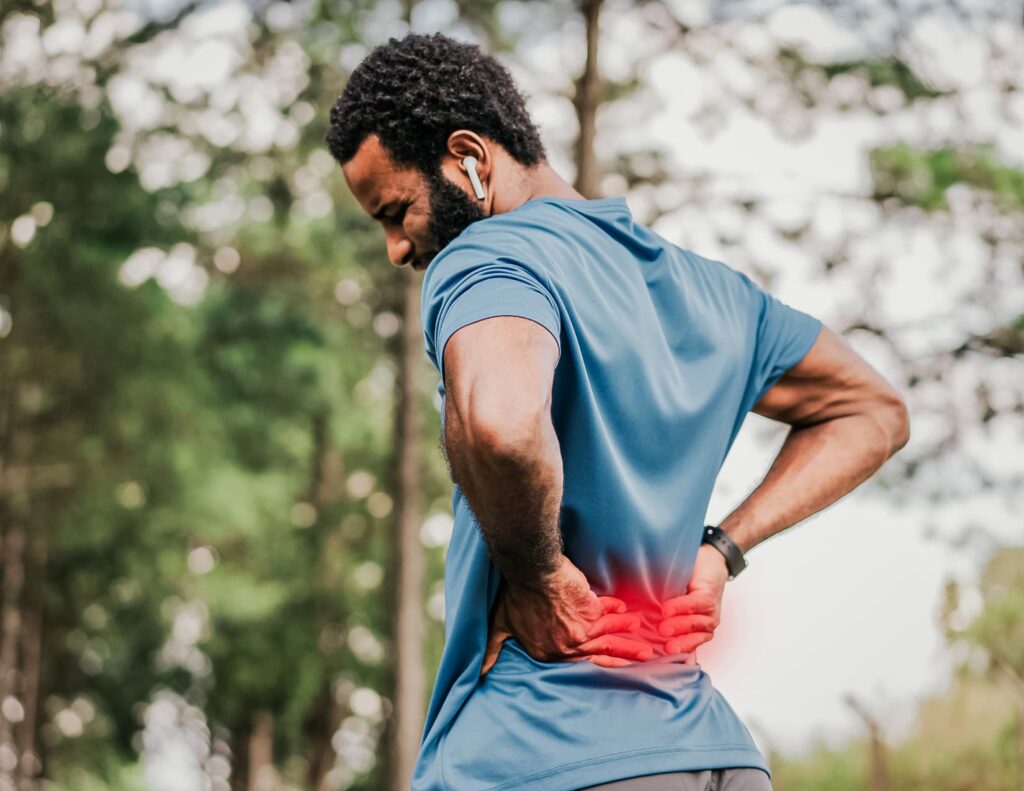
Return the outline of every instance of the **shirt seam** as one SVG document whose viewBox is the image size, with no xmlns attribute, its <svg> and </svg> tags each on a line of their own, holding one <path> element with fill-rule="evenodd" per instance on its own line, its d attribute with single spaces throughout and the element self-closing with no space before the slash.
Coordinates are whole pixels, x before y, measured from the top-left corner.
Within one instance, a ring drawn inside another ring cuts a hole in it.
<svg viewBox="0 0 1024 791">
<path fill-rule="evenodd" d="M 558 350 L 556 364 L 561 361 L 562 353 L 562 342 L 559 334 L 555 332 L 545 323 L 532 315 L 527 315 L 527 311 L 513 308 L 506 310 L 499 314 L 492 313 L 490 307 L 482 306 L 457 318 L 457 322 L 463 322 L 457 329 L 441 337 L 440 350 L 435 347 L 435 358 L 437 362 L 436 367 L 443 380 L 444 353 L 447 345 L 453 335 L 460 329 L 491 318 L 506 317 L 513 317 L 527 319 L 542 327 L 555 340 Z M 442 332 L 446 331 L 448 327 L 442 327 Z M 483 314 L 476 318 L 477 314 Z"/>
</svg>

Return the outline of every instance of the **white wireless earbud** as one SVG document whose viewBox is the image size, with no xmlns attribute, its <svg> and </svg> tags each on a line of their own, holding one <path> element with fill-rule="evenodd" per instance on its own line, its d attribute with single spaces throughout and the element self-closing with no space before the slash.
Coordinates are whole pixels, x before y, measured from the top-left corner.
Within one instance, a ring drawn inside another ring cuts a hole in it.
<svg viewBox="0 0 1024 791">
<path fill-rule="evenodd" d="M 475 192 L 478 199 L 483 200 L 486 195 L 477 171 L 477 164 L 478 160 L 473 156 L 467 156 L 462 161 L 466 169 Z"/>
</svg>

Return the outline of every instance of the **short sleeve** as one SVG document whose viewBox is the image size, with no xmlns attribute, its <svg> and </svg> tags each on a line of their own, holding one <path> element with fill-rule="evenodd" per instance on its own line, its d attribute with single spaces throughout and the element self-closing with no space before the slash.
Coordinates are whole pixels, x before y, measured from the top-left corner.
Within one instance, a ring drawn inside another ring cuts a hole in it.
<svg viewBox="0 0 1024 791">
<path fill-rule="evenodd" d="M 538 275 L 519 263 L 504 258 L 470 266 L 452 266 L 446 261 L 434 272 L 428 270 L 421 301 L 426 352 L 443 378 L 443 354 L 448 341 L 458 329 L 484 319 L 499 316 L 516 316 L 532 320 L 547 329 L 555 339 L 561 353 L 561 319 L 551 289 Z"/>
<path fill-rule="evenodd" d="M 757 403 L 785 372 L 801 361 L 813 345 L 819 334 L 822 324 L 820 320 L 779 300 L 747 278 L 750 287 L 753 291 L 758 309 L 758 319 L 752 373 L 751 390 L 756 394 L 752 403 Z"/>
</svg>

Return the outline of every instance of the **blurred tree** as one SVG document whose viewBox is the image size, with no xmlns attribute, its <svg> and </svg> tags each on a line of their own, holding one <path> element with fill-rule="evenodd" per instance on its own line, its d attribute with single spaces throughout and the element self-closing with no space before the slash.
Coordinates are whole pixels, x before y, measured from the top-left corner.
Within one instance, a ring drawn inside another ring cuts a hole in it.
<svg viewBox="0 0 1024 791">
<path fill-rule="evenodd" d="M 603 0 L 582 0 L 581 5 L 585 28 L 586 52 L 584 68 L 575 82 L 573 101 L 579 128 L 574 148 L 575 152 L 576 172 L 574 188 L 588 198 L 600 197 L 600 173 L 595 151 L 596 119 L 601 97 L 601 76 L 598 64 L 598 52 L 600 37 L 600 13 Z"/>
<path fill-rule="evenodd" d="M 245 788 L 273 771 L 272 760 L 319 788 L 335 765 L 335 733 L 347 715 L 365 768 L 372 763 L 375 723 L 386 714 L 379 638 L 392 620 L 372 595 L 390 547 L 378 529 L 391 515 L 387 421 L 390 371 L 383 344 L 398 324 L 381 297 L 380 265 L 368 270 L 370 224 L 338 188 L 335 215 L 323 180 L 334 172 L 313 107 L 329 107 L 337 85 L 293 79 L 297 67 L 321 75 L 291 40 L 293 23 L 308 24 L 309 50 L 334 64 L 355 27 L 333 18 L 329 37 L 317 19 L 292 19 L 278 6 L 246 28 L 239 9 L 185 7 L 166 22 L 141 23 L 135 15 L 115 8 L 28 8 L 8 19 L 4 32 L 31 50 L 31 42 L 57 40 L 48 28 L 80 26 L 107 43 L 92 53 L 70 51 L 6 75 L 4 102 L 4 251 L 4 404 L 15 404 L 16 393 L 33 410 L 52 397 L 18 368 L 32 362 L 39 376 L 85 376 L 97 403 L 69 399 L 64 420 L 89 427 L 89 436 L 54 420 L 51 429 L 71 458 L 87 452 L 94 467 L 112 442 L 123 458 L 108 485 L 91 473 L 63 503 L 50 499 L 65 521 L 106 526 L 90 543 L 79 530 L 50 542 L 46 577 L 29 569 L 30 591 L 19 597 L 17 561 L 29 551 L 8 553 L 6 612 L 21 616 L 25 602 L 49 601 L 46 632 L 26 630 L 27 657 L 44 655 L 53 666 L 39 683 L 28 673 L 25 720 L 52 737 L 38 752 L 50 756 L 49 777 L 85 769 L 104 774 L 104 754 L 87 755 L 80 729 L 101 738 L 101 729 L 69 724 L 89 704 L 92 718 L 120 736 L 111 742 L 129 759 L 139 706 L 160 683 L 172 683 L 202 708 L 236 748 L 234 785 Z M 183 46 L 241 55 L 232 82 L 206 82 L 201 90 L 146 67 Z M 81 559 L 118 524 L 145 526 L 152 543 L 120 540 L 109 572 Z M 134 630 L 100 607 L 102 591 L 147 603 Z M 58 323 L 66 375 L 44 354 L 32 322 Z M 4 460 L 4 507 L 20 504 L 27 463 Z M 35 486 L 64 487 L 75 466 L 35 463 Z M 42 79 L 62 116 L 50 123 L 35 91 L 17 85 Z M 113 519 L 98 507 L 103 492 L 116 490 L 128 517 Z M 107 661 L 100 680 L 67 670 L 81 655 L 92 664 Z M 119 640 L 132 638 L 131 651 L 115 650 L 92 635 L 97 623 Z M 116 413 L 132 433 L 123 437 L 85 407 Z M 9 408 L 5 414 L 5 448 L 26 422 Z M 76 82 L 49 73 L 55 61 L 77 64 Z M 157 530 L 165 496 L 174 509 L 168 531 Z M 8 617 L 6 652 L 18 637 L 17 620 Z M 65 588 L 84 573 L 96 578 L 87 588 Z M 362 692 L 359 716 L 351 716 L 348 696 Z M 251 139 L 259 126 L 277 128 L 272 138 Z M 68 264 L 82 259 L 83 278 L 74 279 Z M 37 722 L 40 697 L 55 704 Z M 137 685 L 128 684 L 121 661 L 132 666 Z M 44 524 L 47 515 L 34 506 L 33 518 Z M 33 145 L 45 130 L 50 146 Z M 135 402 L 118 395 L 121 381 Z M 361 23 L 369 11 L 352 9 Z"/>
<path fill-rule="evenodd" d="M 417 377 L 422 365 L 422 334 L 419 306 L 422 277 L 408 266 L 394 274 L 394 312 L 399 318 L 401 329 L 392 348 L 397 367 L 393 488 L 396 502 L 396 512 L 393 527 L 391 568 L 392 590 L 392 674 L 389 685 L 393 692 L 393 707 L 389 722 L 388 762 L 390 790 L 401 791 L 410 787 L 423 729 L 428 692 L 424 664 L 424 550 L 419 534 L 422 521 L 420 404 L 417 398 Z M 416 0 L 403 0 L 403 21 L 411 26 Z M 460 12 L 472 7 L 473 3 L 465 3 Z"/>
<path fill-rule="evenodd" d="M 985 662 L 982 672 L 1000 685 L 1015 709 L 1014 719 L 1016 779 L 1014 788 L 1024 791 L 1024 546 L 1005 546 L 994 552 L 982 571 L 976 588 L 970 591 L 972 598 L 968 599 L 957 582 L 951 580 L 947 585 L 947 593 L 942 612 L 942 626 L 951 643 L 977 650 L 980 654 L 967 653 L 970 660 L 979 657 Z M 973 665 L 969 661 L 960 667 L 963 673 L 971 673 Z M 968 601 L 976 602 L 977 612 L 970 613 Z"/>
<path fill-rule="evenodd" d="M 877 718 L 869 712 L 859 700 L 853 695 L 846 695 L 845 701 L 865 724 L 869 733 L 869 758 L 867 791 L 889 791 L 889 772 L 887 766 L 887 748 L 882 727 Z"/>
<path fill-rule="evenodd" d="M 195 334 L 187 312 L 178 309 L 154 282 L 133 292 L 124 288 L 122 262 L 144 244 L 181 242 L 188 234 L 161 219 L 159 196 L 146 193 L 130 175 L 111 173 L 102 163 L 117 127 L 108 114 L 83 107 L 72 97 L 8 85 L 0 95 L 0 220 L 5 230 L 0 247 L 0 302 L 4 329 L 0 347 L 0 515 L 4 541 L 2 672 L 4 781 L 11 789 L 19 776 L 23 785 L 90 722 L 102 739 L 80 755 L 83 767 L 107 760 L 101 744 L 127 752 L 134 729 L 133 708 L 160 679 L 174 684 L 173 675 L 157 671 L 150 659 L 165 638 L 159 609 L 181 570 L 173 559 L 188 533 L 190 510 L 182 495 L 193 476 L 195 456 L 212 450 L 193 390 L 198 373 L 190 352 Z M 62 140 L 54 150 L 37 145 L 43 136 Z"/>
</svg>

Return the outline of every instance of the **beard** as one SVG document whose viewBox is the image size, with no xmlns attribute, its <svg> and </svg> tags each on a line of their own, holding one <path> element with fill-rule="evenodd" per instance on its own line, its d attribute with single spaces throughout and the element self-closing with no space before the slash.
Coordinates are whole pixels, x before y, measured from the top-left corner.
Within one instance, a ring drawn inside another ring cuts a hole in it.
<svg viewBox="0 0 1024 791">
<path fill-rule="evenodd" d="M 473 223 L 486 217 L 478 202 L 470 198 L 465 191 L 447 179 L 438 165 L 437 171 L 426 176 L 429 189 L 429 199 L 431 214 L 428 227 L 439 252 Z"/>
</svg>

